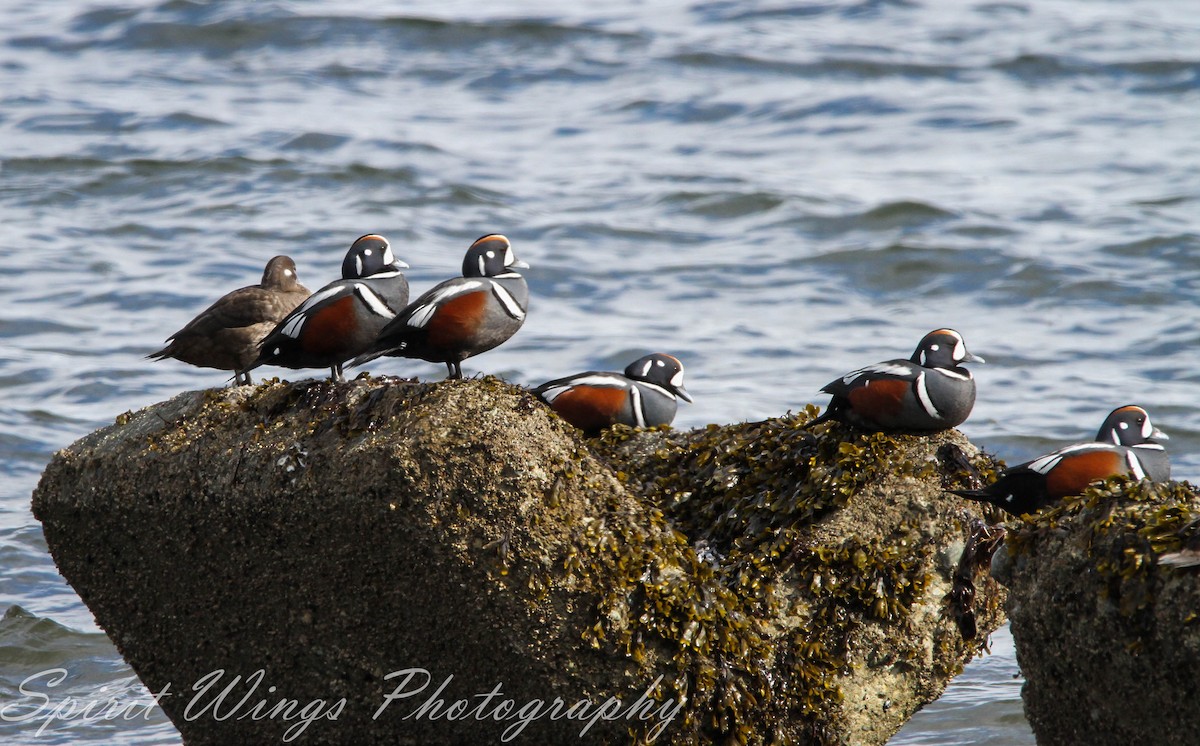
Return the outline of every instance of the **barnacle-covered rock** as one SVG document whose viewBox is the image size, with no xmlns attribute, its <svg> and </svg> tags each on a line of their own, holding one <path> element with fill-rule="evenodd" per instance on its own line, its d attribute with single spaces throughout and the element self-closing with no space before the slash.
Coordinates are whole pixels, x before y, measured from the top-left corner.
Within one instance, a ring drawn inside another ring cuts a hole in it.
<svg viewBox="0 0 1200 746">
<path fill-rule="evenodd" d="M 362 377 L 349 383 L 309 380 L 186 394 L 119 419 L 54 456 L 33 499 L 57 564 L 152 692 L 171 691 L 160 703 L 190 744 L 282 742 L 362 744 L 495 742 L 516 737 L 527 743 L 744 743 L 883 744 L 920 705 L 936 697 L 999 622 L 1001 591 L 978 566 L 987 562 L 972 533 L 970 505 L 942 491 L 990 464 L 956 432 L 927 437 L 863 434 L 833 425 L 807 429 L 815 410 L 761 422 L 681 432 L 616 430 L 589 442 L 524 391 L 491 378 L 430 384 Z"/>
<path fill-rule="evenodd" d="M 1200 736 L 1200 702 L 1194 694 L 1200 663 L 1200 566 L 1200 494 L 1187 482 L 1156 484 L 1114 478 L 1039 514 L 1030 521 L 1010 523 L 1007 548 L 996 556 L 994 572 L 1010 589 L 1007 605 L 1020 666 L 1026 679 L 1023 689 L 1024 709 L 1040 744 L 1194 744 Z"/>
</svg>

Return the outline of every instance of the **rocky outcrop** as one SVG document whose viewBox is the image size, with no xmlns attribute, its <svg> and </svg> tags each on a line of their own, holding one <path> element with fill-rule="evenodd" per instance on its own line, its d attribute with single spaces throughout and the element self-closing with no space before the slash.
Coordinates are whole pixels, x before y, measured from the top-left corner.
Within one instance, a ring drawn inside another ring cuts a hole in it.
<svg viewBox="0 0 1200 746">
<path fill-rule="evenodd" d="M 1001 592 L 984 570 L 958 564 L 971 533 L 971 506 L 943 491 L 985 460 L 955 431 L 931 437 L 866 435 L 828 425 L 809 431 L 814 410 L 761 422 L 683 432 L 618 430 L 588 442 L 525 392 L 494 379 L 420 383 L 364 377 L 346 384 L 315 380 L 189 393 L 119 419 L 54 456 L 33 498 L 56 563 L 122 652 L 190 744 L 261 743 L 627 743 L 764 742 L 883 744 L 919 706 L 935 698 L 1000 620 Z"/>
<path fill-rule="evenodd" d="M 1195 744 L 1200 738 L 1200 704 L 1195 695 L 1200 658 L 1200 568 L 1196 567 L 1200 545 L 1200 497 L 1188 483 L 1157 485 L 1114 479 L 1039 515 L 1032 522 L 1011 524 L 1007 548 L 996 554 L 993 573 L 1011 589 L 1007 605 L 1021 670 L 1027 679 L 1023 689 L 1026 714 L 1041 745 Z"/>
</svg>

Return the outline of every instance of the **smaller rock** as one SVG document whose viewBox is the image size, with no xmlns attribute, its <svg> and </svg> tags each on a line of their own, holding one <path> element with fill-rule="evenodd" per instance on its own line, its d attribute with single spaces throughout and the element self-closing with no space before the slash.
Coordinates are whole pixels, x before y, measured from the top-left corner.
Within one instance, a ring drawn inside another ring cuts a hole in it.
<svg viewBox="0 0 1200 746">
<path fill-rule="evenodd" d="M 1200 573 L 1162 560 L 1200 547 L 1200 495 L 1188 482 L 1159 484 L 1115 478 L 1036 516 L 1031 522 L 1011 524 L 1007 547 L 996 553 L 992 574 L 1011 589 L 1006 606 L 1025 683 L 1023 690 L 1024 708 L 1040 745 L 1124 746 L 1136 743 L 1186 746 L 1200 739 L 1200 700 L 1196 696 L 1196 677 L 1200 667 Z"/>
</svg>

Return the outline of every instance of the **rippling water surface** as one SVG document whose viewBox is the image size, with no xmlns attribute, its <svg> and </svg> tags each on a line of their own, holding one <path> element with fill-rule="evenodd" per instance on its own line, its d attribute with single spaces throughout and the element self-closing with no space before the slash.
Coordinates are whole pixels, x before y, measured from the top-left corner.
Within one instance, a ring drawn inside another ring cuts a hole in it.
<svg viewBox="0 0 1200 746">
<path fill-rule="evenodd" d="M 977 369 L 981 398 L 964 432 L 1011 462 L 1092 434 L 1110 408 L 1140 402 L 1170 434 L 1176 477 L 1200 478 L 1196 296 L 1200 289 L 1200 21 L 1173 0 L 714 2 L 379 2 L 194 2 L 160 3 L 0 3 L 0 557 L 0 705 L 13 699 L 25 675 L 58 667 L 69 669 L 62 696 L 125 701 L 148 697 L 55 569 L 29 508 L 29 494 L 51 453 L 117 416 L 185 390 L 222 385 L 223 374 L 141 357 L 227 289 L 256 282 L 268 256 L 290 253 L 313 289 L 334 278 L 349 242 L 366 231 L 386 234 L 409 264 L 415 291 L 457 273 L 465 246 L 482 232 L 504 231 L 528 263 L 533 302 L 528 324 L 514 340 L 464 366 L 530 384 L 587 368 L 620 368 L 645 351 L 671 351 L 685 361 L 696 403 L 681 410 L 677 426 L 759 419 L 815 402 L 820 385 L 860 364 L 908 354 L 924 331 L 953 325 L 990 364 Z M 1033 743 L 1021 710 L 1011 638 L 1001 632 L 992 650 L 894 739 L 895 744 Z M 3 742 L 177 744 L 173 727 L 155 710 L 147 718 L 46 728 L 0 722 Z M 438 365 L 388 360 L 379 372 L 440 378 Z"/>
</svg>

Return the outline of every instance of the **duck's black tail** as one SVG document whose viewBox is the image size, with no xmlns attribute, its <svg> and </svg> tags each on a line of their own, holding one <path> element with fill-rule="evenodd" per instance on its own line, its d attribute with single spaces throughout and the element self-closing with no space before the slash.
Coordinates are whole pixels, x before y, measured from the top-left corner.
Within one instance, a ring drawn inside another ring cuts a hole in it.
<svg viewBox="0 0 1200 746">
<path fill-rule="evenodd" d="M 998 504 L 995 497 L 990 493 L 985 490 L 947 490 L 950 492 L 964 498 L 979 502 L 984 502 L 994 504 Z"/>
<path fill-rule="evenodd" d="M 808 423 L 807 427 L 811 428 L 823 423 L 831 421 L 842 422 L 841 415 L 845 407 L 844 402 L 837 397 L 834 397 L 829 404 L 823 413 Z"/>
</svg>

